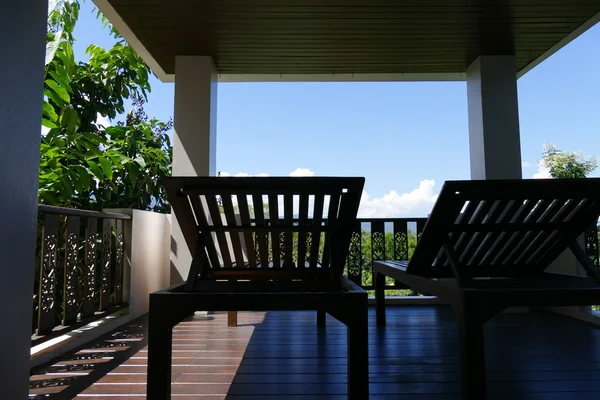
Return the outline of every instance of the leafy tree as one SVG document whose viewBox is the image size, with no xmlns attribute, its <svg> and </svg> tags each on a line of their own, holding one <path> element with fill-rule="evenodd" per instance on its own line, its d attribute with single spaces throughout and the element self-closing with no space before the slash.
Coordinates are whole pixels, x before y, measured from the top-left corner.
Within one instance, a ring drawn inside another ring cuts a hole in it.
<svg viewBox="0 0 600 400">
<path fill-rule="evenodd" d="M 576 152 L 566 152 L 557 148 L 549 143 L 544 145 L 544 150 L 541 162 L 544 167 L 548 169 L 551 176 L 558 179 L 571 178 L 584 178 L 590 173 L 596 169 L 597 165 L 597 159 L 594 157 L 587 158 Z"/>
<path fill-rule="evenodd" d="M 73 33 L 79 13 L 79 2 L 75 0 L 53 0 L 49 8 L 43 112 L 42 125 L 50 129 L 42 138 L 39 189 L 40 203 L 98 210 L 109 207 L 137 208 L 165 212 L 169 210 L 159 178 L 171 174 L 172 149 L 167 133 L 172 127 L 172 123 L 147 118 L 143 108 L 147 93 L 151 90 L 149 82 L 150 69 L 101 14 L 97 14 L 116 41 L 116 45 L 107 50 L 92 44 L 87 49 L 88 62 L 75 62 L 73 51 Z M 97 119 L 99 115 L 113 119 L 125 112 L 125 102 L 132 98 L 134 108 L 126 117 L 125 122 L 109 127 L 102 126 Z"/>
</svg>

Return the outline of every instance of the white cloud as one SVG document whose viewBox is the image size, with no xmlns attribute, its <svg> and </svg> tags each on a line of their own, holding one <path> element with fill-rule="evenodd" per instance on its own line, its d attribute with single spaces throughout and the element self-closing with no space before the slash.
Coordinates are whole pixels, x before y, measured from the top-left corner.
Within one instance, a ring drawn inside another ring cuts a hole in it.
<svg viewBox="0 0 600 400">
<path fill-rule="evenodd" d="M 42 136 L 46 136 L 50 130 L 50 128 L 43 126 L 41 126 L 41 134 Z"/>
<path fill-rule="evenodd" d="M 420 182 L 419 187 L 408 193 L 399 194 L 393 190 L 387 194 L 380 198 L 371 198 L 367 192 L 363 190 L 359 211 L 359 217 L 363 218 L 416 217 L 426 217 L 430 212 L 438 196 L 434 191 L 435 180 L 424 180 Z"/>
<path fill-rule="evenodd" d="M 96 125 L 100 126 L 100 125 L 104 127 L 105 128 L 107 128 L 111 126 L 111 123 L 109 119 L 110 118 L 104 117 L 99 113 L 97 114 Z"/>
<path fill-rule="evenodd" d="M 360 218 L 391 218 L 414 217 L 426 217 L 430 212 L 438 196 L 438 192 L 434 192 L 435 184 L 435 180 L 422 180 L 417 188 L 407 193 L 399 193 L 393 190 L 379 198 L 376 197 L 372 198 L 366 191 L 363 191 L 358 214 Z M 298 168 L 289 174 L 291 176 L 314 176 L 316 173 L 306 168 Z M 220 172 L 220 176 L 224 177 L 231 176 L 239 177 L 258 176 L 270 176 L 266 173 L 262 173 L 254 175 L 244 172 L 237 173 L 233 175 L 227 172 Z M 298 199 L 294 198 L 294 211 L 299 209 Z M 309 201 L 309 209 L 312 210 L 313 206 L 313 201 Z M 283 209 L 283 202 L 278 206 L 281 213 Z M 327 205 L 323 208 L 327 211 Z"/>
<path fill-rule="evenodd" d="M 535 179 L 544 179 L 551 178 L 551 176 L 548 169 L 543 166 L 540 161 L 540 163 L 538 163 L 538 168 L 537 172 L 533 174 L 532 178 Z"/>
<path fill-rule="evenodd" d="M 260 173 L 256 175 L 252 175 L 248 173 L 244 172 L 240 172 L 233 175 L 228 172 L 222 171 L 220 171 L 219 174 L 220 177 L 231 177 L 229 176 L 238 177 L 249 177 L 253 176 L 262 177 L 267 177 L 270 176 L 266 173 Z"/>
<path fill-rule="evenodd" d="M 523 168 L 527 168 L 532 166 L 532 164 L 528 162 L 525 161 L 521 163 L 522 167 Z"/>
<path fill-rule="evenodd" d="M 314 174 L 316 173 L 307 168 L 297 168 L 297 169 L 291 172 L 290 175 L 290 176 L 295 177 L 302 177 L 300 176 L 308 177 L 316 175 Z"/>
</svg>

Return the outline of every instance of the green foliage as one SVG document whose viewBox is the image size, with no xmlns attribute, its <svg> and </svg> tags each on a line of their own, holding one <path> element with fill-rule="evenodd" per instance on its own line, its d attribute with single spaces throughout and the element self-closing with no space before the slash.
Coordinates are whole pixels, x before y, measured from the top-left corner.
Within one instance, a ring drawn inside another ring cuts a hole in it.
<svg viewBox="0 0 600 400">
<path fill-rule="evenodd" d="M 172 127 L 172 121 L 164 122 L 148 118 L 143 109 L 147 93 L 151 90 L 149 80 L 150 69 L 102 15 L 98 14 L 117 42 L 113 47 L 107 50 L 92 44 L 87 48 L 88 62 L 75 62 L 73 51 L 73 33 L 79 13 L 79 3 L 74 0 L 56 0 L 51 2 L 48 21 L 45 81 L 42 125 L 51 129 L 42 137 L 39 188 L 39 202 L 47 204 L 100 210 L 107 207 L 135 208 L 164 212 L 169 210 L 159 178 L 171 174 L 172 149 L 167 133 Z M 97 122 L 98 115 L 112 119 L 125 112 L 125 102 L 132 98 L 134 109 L 127 116 L 125 122 L 111 127 L 104 127 Z"/>
<path fill-rule="evenodd" d="M 542 165 L 549 170 L 550 175 L 555 179 L 574 178 L 584 178 L 590 173 L 596 169 L 597 165 L 597 159 L 594 157 L 587 158 L 576 152 L 567 152 L 558 149 L 553 145 L 548 143 L 544 145 L 544 150 L 542 160 Z"/>
</svg>

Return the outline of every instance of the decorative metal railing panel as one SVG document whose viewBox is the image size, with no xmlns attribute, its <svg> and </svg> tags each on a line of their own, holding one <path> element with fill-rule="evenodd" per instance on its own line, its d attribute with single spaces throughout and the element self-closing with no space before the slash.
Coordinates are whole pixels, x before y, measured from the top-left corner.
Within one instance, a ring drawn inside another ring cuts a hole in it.
<svg viewBox="0 0 600 400">
<path fill-rule="evenodd" d="M 125 246 L 124 221 L 130 219 L 130 215 L 39 205 L 39 237 L 36 267 L 36 281 L 34 289 L 34 301 L 33 342 L 37 343 L 51 337 L 56 327 L 81 324 L 97 316 L 99 311 L 106 311 L 123 304 L 123 285 Z M 98 227 L 102 227 L 102 232 L 98 232 Z"/>
<path fill-rule="evenodd" d="M 373 261 L 386 259 L 391 260 L 408 260 L 425 225 L 427 218 L 377 218 L 363 219 L 359 218 L 352 235 L 346 266 L 346 273 L 349 279 L 367 290 L 373 290 L 372 273 Z M 405 289 L 405 286 L 397 282 L 389 282 L 385 289 Z"/>
</svg>

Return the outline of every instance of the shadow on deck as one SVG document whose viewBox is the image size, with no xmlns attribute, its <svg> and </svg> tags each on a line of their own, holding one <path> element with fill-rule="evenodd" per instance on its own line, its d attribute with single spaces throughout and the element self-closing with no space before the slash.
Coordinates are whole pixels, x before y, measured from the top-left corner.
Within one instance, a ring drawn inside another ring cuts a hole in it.
<svg viewBox="0 0 600 400">
<path fill-rule="evenodd" d="M 179 400 L 346 399 L 346 330 L 342 324 L 328 316 L 327 328 L 316 328 L 316 312 L 240 313 L 238 328 L 227 328 L 225 314 L 198 315 L 176 326 L 173 341 L 173 397 Z M 486 343 L 490 399 L 600 399 L 600 327 L 552 314 L 540 313 L 499 315 L 486 325 Z M 374 310 L 370 308 L 370 398 L 378 400 L 397 399 L 459 399 L 459 370 L 457 329 L 450 309 L 442 306 L 402 306 L 388 308 L 388 324 L 386 328 L 376 328 Z M 138 400 L 145 399 L 146 365 L 146 318 L 142 317 L 123 328 L 101 338 L 45 367 L 31 371 L 30 399 Z"/>
</svg>

